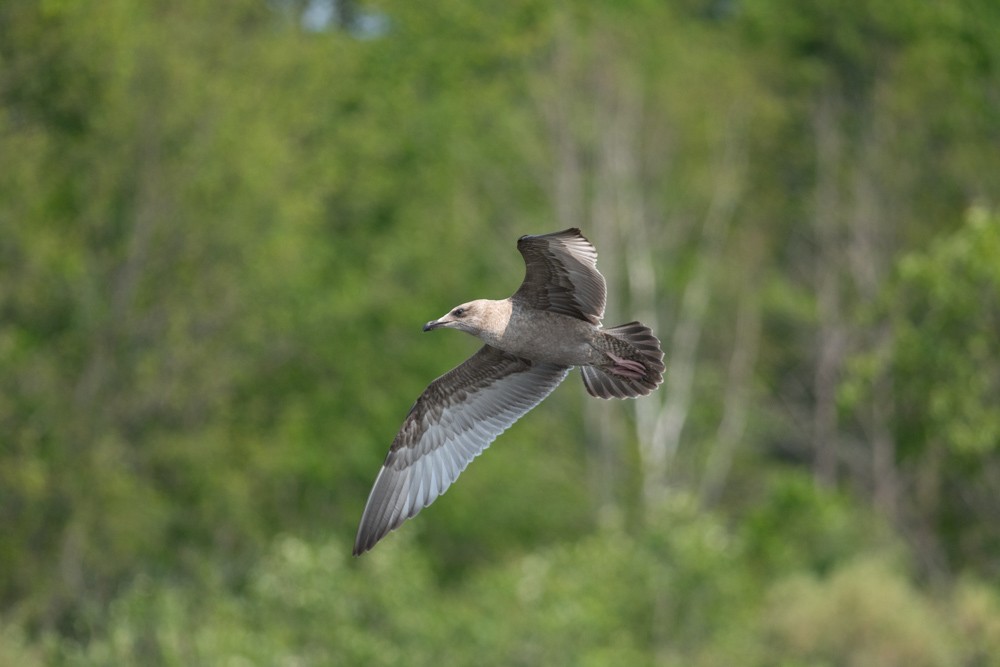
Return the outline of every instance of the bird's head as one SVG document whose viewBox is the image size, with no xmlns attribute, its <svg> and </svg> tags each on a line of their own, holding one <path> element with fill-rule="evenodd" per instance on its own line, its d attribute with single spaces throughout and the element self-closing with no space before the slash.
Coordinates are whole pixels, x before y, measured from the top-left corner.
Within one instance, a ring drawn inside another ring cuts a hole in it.
<svg viewBox="0 0 1000 667">
<path fill-rule="evenodd" d="M 486 300 L 475 300 L 455 307 L 439 319 L 427 322 L 423 327 L 424 332 L 439 328 L 451 328 L 467 332 L 473 335 L 479 335 L 483 330 L 488 309 Z"/>
</svg>

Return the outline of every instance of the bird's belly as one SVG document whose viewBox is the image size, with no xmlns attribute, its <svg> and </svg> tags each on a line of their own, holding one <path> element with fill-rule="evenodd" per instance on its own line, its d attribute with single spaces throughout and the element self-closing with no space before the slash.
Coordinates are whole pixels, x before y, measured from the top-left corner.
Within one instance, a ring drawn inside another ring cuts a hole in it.
<svg viewBox="0 0 1000 667">
<path fill-rule="evenodd" d="M 567 366 L 587 365 L 594 362 L 596 351 L 591 343 L 597 329 L 593 325 L 574 318 L 546 313 L 536 313 L 527 321 L 518 321 L 518 318 L 512 318 L 510 325 L 498 339 L 491 344 L 511 354 L 535 361 L 554 363 Z"/>
</svg>

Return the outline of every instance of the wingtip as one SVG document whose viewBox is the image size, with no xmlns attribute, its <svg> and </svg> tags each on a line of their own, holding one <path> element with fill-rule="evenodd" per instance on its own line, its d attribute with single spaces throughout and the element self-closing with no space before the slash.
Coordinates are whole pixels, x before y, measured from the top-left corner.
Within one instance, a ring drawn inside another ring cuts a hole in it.
<svg viewBox="0 0 1000 667">
<path fill-rule="evenodd" d="M 360 530 L 356 537 L 352 552 L 353 557 L 358 557 L 370 549 L 370 547 L 364 545 L 364 541 L 362 538 L 362 535 Z"/>
<path fill-rule="evenodd" d="M 362 521 L 357 533 L 352 553 L 355 557 L 360 556 L 369 551 L 394 528 L 379 527 L 377 524 L 373 524 L 366 507 L 366 512 L 363 514 Z"/>
<path fill-rule="evenodd" d="M 353 557 L 358 557 L 371 550 L 387 533 L 379 534 L 370 531 L 366 531 L 361 527 L 356 538 L 352 553 Z"/>
</svg>

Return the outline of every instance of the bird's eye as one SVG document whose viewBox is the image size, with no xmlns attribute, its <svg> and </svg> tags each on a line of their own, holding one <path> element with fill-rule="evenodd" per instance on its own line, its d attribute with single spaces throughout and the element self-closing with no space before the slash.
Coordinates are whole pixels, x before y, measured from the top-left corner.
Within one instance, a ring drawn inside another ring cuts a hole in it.
<svg viewBox="0 0 1000 667">
<path fill-rule="evenodd" d="M 453 310 L 452 315 L 456 317 L 464 317 L 465 313 L 466 313 L 466 309 L 461 307 Z"/>
</svg>

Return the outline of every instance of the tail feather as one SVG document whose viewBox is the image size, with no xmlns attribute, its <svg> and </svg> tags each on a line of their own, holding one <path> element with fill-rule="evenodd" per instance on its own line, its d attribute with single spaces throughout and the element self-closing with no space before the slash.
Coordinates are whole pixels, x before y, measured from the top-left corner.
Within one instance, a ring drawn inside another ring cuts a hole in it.
<svg viewBox="0 0 1000 667">
<path fill-rule="evenodd" d="M 611 355 L 607 364 L 599 366 L 586 366 L 581 368 L 584 384 L 589 394 L 600 398 L 629 398 L 649 394 L 662 382 L 662 374 L 665 369 L 660 342 L 648 327 L 638 322 L 631 322 L 603 331 L 608 336 L 604 339 Z M 619 368 L 616 374 L 616 365 L 612 357 L 617 357 L 640 363 L 646 370 L 641 378 L 635 378 L 630 364 L 628 371 L 622 374 L 623 369 Z"/>
</svg>

